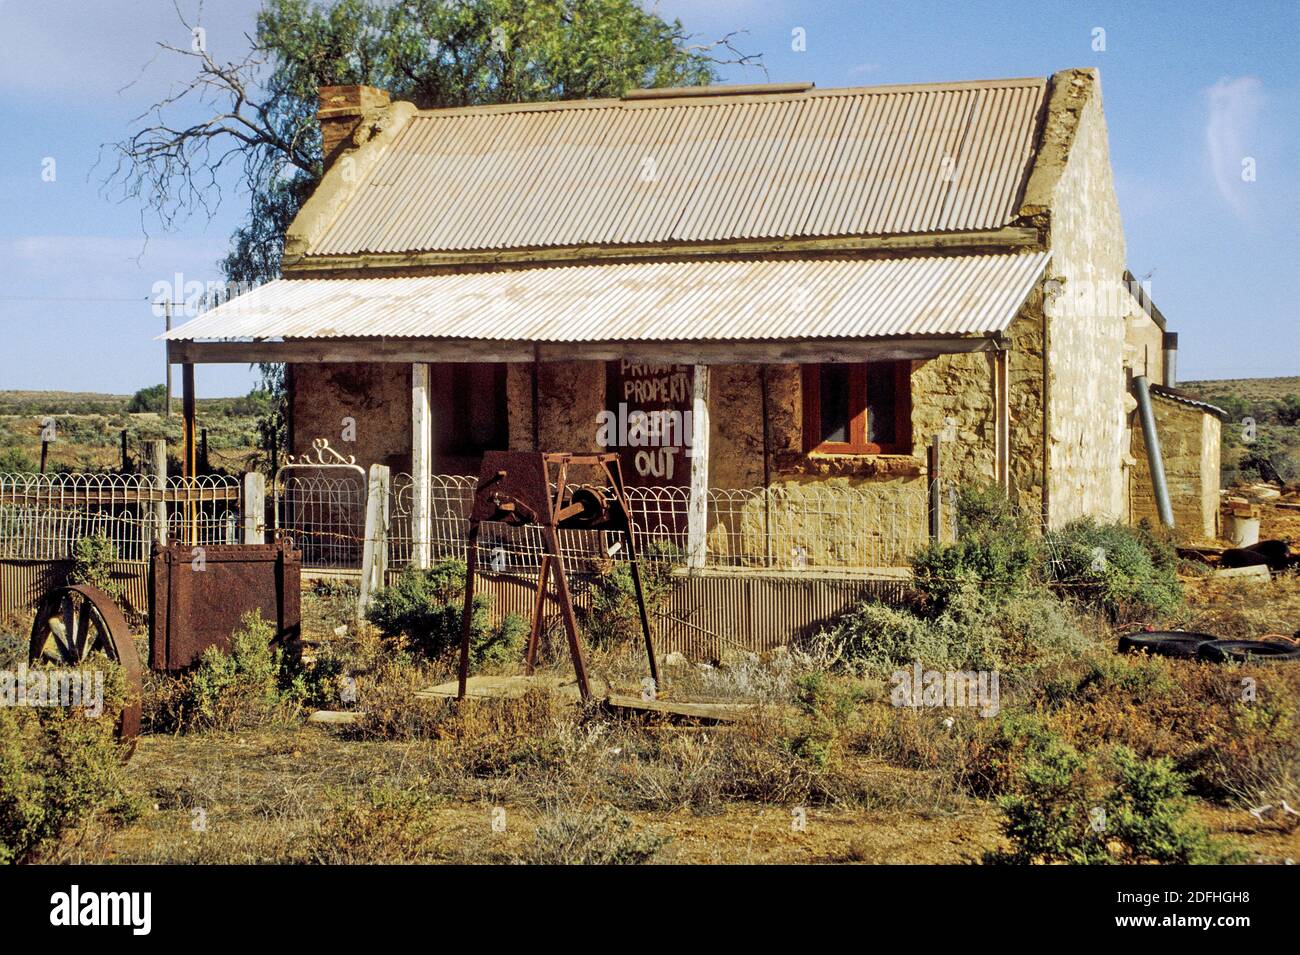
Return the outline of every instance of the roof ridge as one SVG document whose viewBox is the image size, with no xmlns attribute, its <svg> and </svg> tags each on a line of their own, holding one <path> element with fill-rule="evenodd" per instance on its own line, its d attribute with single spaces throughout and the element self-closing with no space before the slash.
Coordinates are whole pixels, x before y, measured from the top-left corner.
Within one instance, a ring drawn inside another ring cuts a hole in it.
<svg viewBox="0 0 1300 955">
<path fill-rule="evenodd" d="M 804 84 L 782 83 L 763 84 L 774 88 L 765 92 L 756 85 L 719 85 L 717 93 L 676 94 L 655 96 L 652 89 L 633 97 L 555 100 L 417 109 L 413 119 L 427 119 L 452 116 L 554 111 L 577 109 L 636 109 L 714 105 L 721 103 L 782 101 L 969 89 L 1021 87 L 1048 83 L 1049 77 L 1031 76 L 984 79 L 842 87 L 817 87 L 810 84 L 805 89 L 791 89 Z"/>
</svg>

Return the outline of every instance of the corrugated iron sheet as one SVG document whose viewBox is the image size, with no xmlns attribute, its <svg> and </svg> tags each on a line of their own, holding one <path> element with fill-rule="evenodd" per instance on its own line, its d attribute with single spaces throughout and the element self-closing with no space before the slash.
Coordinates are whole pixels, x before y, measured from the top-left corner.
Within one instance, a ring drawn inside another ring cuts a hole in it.
<svg viewBox="0 0 1300 955">
<path fill-rule="evenodd" d="M 1028 169 L 1047 80 L 1035 78 L 912 87 L 833 89 L 762 95 L 554 104 L 431 111 L 413 117 L 310 254 L 346 254 L 706 241 L 755 238 L 924 233 L 996 228 L 1011 222 Z"/>
<path fill-rule="evenodd" d="M 1152 384 L 1148 387 L 1152 395 L 1214 415 L 1223 420 L 1229 420 L 1229 415 L 1225 410 L 1195 397 L 1182 391 L 1157 384 Z"/>
<path fill-rule="evenodd" d="M 73 566 L 73 561 L 51 560 L 0 560 L 0 617 L 16 617 L 30 627 L 35 611 L 35 606 L 44 594 L 67 583 L 67 577 Z M 114 562 L 110 567 L 111 577 L 122 590 L 122 597 L 118 602 L 130 621 L 140 621 L 149 614 L 149 564 L 142 562 Z M 26 632 L 17 635 L 26 638 Z"/>
<path fill-rule="evenodd" d="M 411 277 L 276 280 L 221 305 L 167 334 L 170 340 L 276 338 L 405 337 L 553 342 L 610 341 L 717 341 L 979 335 L 1004 330 L 1043 271 L 1049 252 L 1014 254 L 933 256 L 896 259 L 852 259 L 709 261 L 563 266 Z"/>
<path fill-rule="evenodd" d="M 807 641 L 861 601 L 870 599 L 892 605 L 905 601 L 911 592 L 910 582 L 902 579 L 838 578 L 756 575 L 739 572 L 675 577 L 665 603 L 653 619 L 657 652 L 661 655 L 676 651 L 698 661 L 717 660 L 737 650 L 761 653 Z M 478 574 L 475 588 L 491 599 L 491 615 L 497 622 L 511 613 L 530 617 L 536 592 L 536 582 L 507 574 Z M 586 582 L 576 577 L 571 582 L 575 606 L 590 608 L 591 592 Z M 547 588 L 546 614 L 558 614 L 558 605 Z"/>
</svg>

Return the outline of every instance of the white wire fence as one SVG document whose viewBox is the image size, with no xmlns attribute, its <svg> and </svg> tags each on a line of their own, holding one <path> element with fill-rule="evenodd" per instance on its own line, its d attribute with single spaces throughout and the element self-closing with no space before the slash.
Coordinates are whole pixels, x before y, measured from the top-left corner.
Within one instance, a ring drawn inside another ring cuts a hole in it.
<svg viewBox="0 0 1300 955">
<path fill-rule="evenodd" d="M 906 565 L 908 556 L 928 542 L 930 495 L 925 481 L 872 487 L 809 483 L 750 489 L 709 489 L 705 566 L 789 570 L 865 570 Z M 640 560 L 684 564 L 688 545 L 689 487 L 628 487 L 628 499 L 636 549 Z M 468 522 L 477 480 L 473 476 L 435 475 L 431 479 L 431 559 L 465 558 Z M 488 522 L 480 528 L 479 565 L 502 572 L 537 570 L 544 547 L 539 526 L 516 527 Z M 626 560 L 629 552 L 622 532 L 564 529 L 558 533 L 562 556 L 573 568 Z M 413 558 L 412 509 L 413 480 L 409 474 L 397 474 L 391 482 L 388 531 L 388 566 L 399 569 Z M 954 501 L 950 495 L 939 495 L 945 540 L 953 539 Z"/>
<path fill-rule="evenodd" d="M 112 543 L 115 560 L 146 563 L 154 539 L 192 540 L 196 544 L 238 543 L 241 529 L 241 490 L 238 478 L 222 476 L 169 477 L 162 486 L 151 476 L 95 473 L 67 474 L 0 473 L 0 560 L 71 560 L 78 539 L 100 536 Z"/>
<path fill-rule="evenodd" d="M 859 571 L 901 567 L 930 540 L 931 487 L 923 480 L 873 486 L 805 483 L 750 489 L 710 489 L 708 498 L 704 566 L 782 571 Z M 0 560 L 67 560 L 81 537 L 100 536 L 112 542 L 115 560 L 146 563 L 154 539 L 192 540 L 197 544 L 240 543 L 243 520 L 239 477 L 169 477 L 161 490 L 150 476 L 110 474 L 0 474 Z M 274 533 L 302 551 L 304 568 L 358 571 L 363 561 L 368 484 L 360 467 L 286 473 L 275 485 Z M 631 487 L 627 489 L 637 555 L 644 561 L 685 565 L 688 546 L 689 487 Z M 476 477 L 444 474 L 431 477 L 430 558 L 464 558 Z M 479 566 L 501 572 L 535 573 L 545 550 L 541 527 L 486 523 L 481 527 Z M 558 533 L 562 556 L 576 572 L 625 561 L 630 553 L 623 532 L 565 529 Z M 413 562 L 413 479 L 403 472 L 391 478 L 386 529 L 387 567 L 398 570 Z M 958 534 L 956 486 L 946 485 L 937 496 L 943 541 L 954 541 Z"/>
<path fill-rule="evenodd" d="M 361 566 L 364 547 L 365 521 L 368 487 L 364 472 L 353 466 L 327 466 L 308 470 L 304 473 L 282 473 L 274 489 L 275 529 L 279 537 L 302 552 L 303 567 L 313 569 L 355 569 Z"/>
</svg>

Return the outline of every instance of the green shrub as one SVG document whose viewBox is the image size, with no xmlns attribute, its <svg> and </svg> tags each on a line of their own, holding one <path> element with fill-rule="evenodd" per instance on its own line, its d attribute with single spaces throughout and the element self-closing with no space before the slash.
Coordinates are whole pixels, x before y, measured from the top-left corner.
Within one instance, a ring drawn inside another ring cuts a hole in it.
<svg viewBox="0 0 1300 955">
<path fill-rule="evenodd" d="M 394 584 L 375 593 L 366 616 L 386 637 L 404 639 L 418 652 L 430 658 L 437 658 L 457 650 L 461 640 L 461 620 L 464 601 L 466 570 L 465 562 L 447 560 L 426 569 L 407 567 Z M 528 625 L 516 615 L 507 616 L 498 628 L 490 625 L 490 599 L 478 592 L 474 599 L 471 621 L 471 663 L 475 666 L 502 662 L 519 657 Z"/>
<path fill-rule="evenodd" d="M 998 800 L 1004 813 L 1003 830 L 1013 847 L 987 856 L 988 861 L 1024 864 L 1061 862 L 1075 864 L 1146 863 L 1181 864 L 1215 864 L 1236 860 L 1237 854 L 1211 838 L 1206 830 L 1184 818 L 1189 807 L 1185 780 L 1167 759 L 1144 760 L 1127 747 L 1116 747 L 1102 757 L 1088 757 L 1057 738 L 1050 738 L 1024 765 L 1016 791 Z"/>
<path fill-rule="evenodd" d="M 912 556 L 911 563 L 915 587 L 929 613 L 940 614 L 964 594 L 978 593 L 988 600 L 1002 600 L 1030 588 L 1037 558 L 1037 546 L 1028 520 L 996 486 L 961 488 L 956 501 L 956 544 L 932 543 Z"/>
<path fill-rule="evenodd" d="M 29 473 L 37 470 L 37 465 L 33 458 L 20 448 L 14 447 L 0 448 L 0 473 Z"/>
<path fill-rule="evenodd" d="M 128 404 L 126 409 L 128 413 L 154 412 L 160 413 L 166 410 L 167 396 L 167 389 L 165 384 L 158 384 L 140 389 L 133 395 Z"/>
<path fill-rule="evenodd" d="M 859 697 L 855 689 L 834 683 L 822 672 L 814 671 L 796 679 L 794 701 L 802 716 L 793 723 L 785 737 L 785 744 L 792 755 L 807 762 L 817 771 L 829 769 L 839 758 L 843 745 L 843 733 L 854 713 Z"/>
<path fill-rule="evenodd" d="M 1047 591 L 1034 587 L 1013 598 L 1001 598 L 976 589 L 949 595 L 944 611 L 932 616 L 868 601 L 859 604 L 816 637 L 836 666 L 872 676 L 886 677 L 896 670 L 920 660 L 927 668 L 943 670 L 996 670 L 1012 675 L 1078 656 L 1091 645 L 1066 607 Z"/>
<path fill-rule="evenodd" d="M 112 564 L 117 558 L 115 545 L 110 539 L 102 535 L 88 535 L 77 540 L 73 549 L 73 565 L 67 577 L 69 584 L 87 584 L 97 587 L 116 601 L 121 595 L 123 586 L 112 578 Z"/>
<path fill-rule="evenodd" d="M 591 581 L 591 608 L 577 608 L 579 625 L 593 646 L 606 647 L 625 642 L 638 642 L 643 638 L 630 563 L 607 564 Z M 649 560 L 640 564 L 647 612 L 652 618 L 663 607 L 671 591 L 671 564 L 662 560 Z"/>
<path fill-rule="evenodd" d="M 113 668 L 106 683 L 105 711 L 98 719 L 89 718 L 77 709 L 0 706 L 0 864 L 31 862 L 51 850 L 63 836 L 97 820 L 113 823 L 127 822 L 139 815 L 141 807 L 138 797 L 128 790 L 120 745 L 115 736 L 116 715 L 120 712 L 122 685 L 120 672 Z"/>
<path fill-rule="evenodd" d="M 305 677 L 286 664 L 282 649 L 273 645 L 276 635 L 274 626 L 263 619 L 257 610 L 242 617 L 240 628 L 232 634 L 228 653 L 215 646 L 207 648 L 194 669 L 182 679 L 182 692 L 177 705 L 177 721 L 181 727 L 235 729 L 278 722 L 293 717 L 308 694 Z"/>
<path fill-rule="evenodd" d="M 1168 541 L 1157 537 L 1149 528 L 1133 528 L 1120 524 L 1100 524 L 1088 516 L 1051 532 L 1045 538 L 1045 576 L 1071 599 L 1082 605 L 1097 609 L 1113 622 L 1148 616 L 1166 616 L 1179 610 L 1183 604 L 1183 592 L 1176 575 L 1176 552 Z"/>
</svg>

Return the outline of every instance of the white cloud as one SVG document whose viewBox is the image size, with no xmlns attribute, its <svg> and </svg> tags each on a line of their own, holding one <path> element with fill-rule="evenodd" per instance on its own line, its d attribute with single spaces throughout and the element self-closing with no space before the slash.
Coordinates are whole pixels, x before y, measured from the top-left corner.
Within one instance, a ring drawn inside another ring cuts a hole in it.
<svg viewBox="0 0 1300 955">
<path fill-rule="evenodd" d="M 1237 214 L 1244 215 L 1246 211 L 1246 190 L 1252 185 L 1242 179 L 1243 161 L 1246 157 L 1257 158 L 1257 122 L 1264 105 L 1263 85 L 1258 78 L 1251 76 L 1221 79 L 1207 90 L 1208 116 L 1206 126 L 1206 137 L 1208 160 L 1220 195 Z"/>
</svg>

